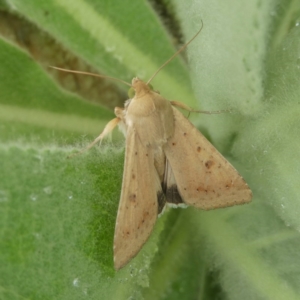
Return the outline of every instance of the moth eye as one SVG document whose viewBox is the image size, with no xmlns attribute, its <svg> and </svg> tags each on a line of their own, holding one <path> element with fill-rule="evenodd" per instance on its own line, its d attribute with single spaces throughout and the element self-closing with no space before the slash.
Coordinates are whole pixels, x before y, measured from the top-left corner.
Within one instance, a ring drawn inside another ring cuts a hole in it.
<svg viewBox="0 0 300 300">
<path fill-rule="evenodd" d="M 131 87 L 128 91 L 128 95 L 130 99 L 134 98 L 135 94 L 135 90 Z"/>
</svg>

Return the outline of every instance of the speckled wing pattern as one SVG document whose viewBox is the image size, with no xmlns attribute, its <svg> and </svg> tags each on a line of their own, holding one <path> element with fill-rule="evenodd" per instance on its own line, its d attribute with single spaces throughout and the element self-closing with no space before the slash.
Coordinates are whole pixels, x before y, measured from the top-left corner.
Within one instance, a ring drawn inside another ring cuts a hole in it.
<svg viewBox="0 0 300 300">
<path fill-rule="evenodd" d="M 174 134 L 168 141 L 164 147 L 164 151 L 166 155 L 169 172 L 174 174 L 176 185 L 173 179 L 166 183 L 166 192 L 171 191 L 177 195 L 176 191 L 177 189 L 184 203 L 206 210 L 246 203 L 251 200 L 252 193 L 247 184 L 237 171 L 211 144 L 177 109 L 173 107 L 174 120 L 175 124 Z"/>
<path fill-rule="evenodd" d="M 154 155 L 152 147 L 144 147 L 141 142 L 139 137 L 133 127 L 127 129 L 125 161 L 122 188 L 115 230 L 114 241 L 114 265 L 117 270 L 123 267 L 133 257 L 137 254 L 151 233 L 157 218 L 159 197 L 163 196 L 157 173 L 154 166 Z"/>
</svg>

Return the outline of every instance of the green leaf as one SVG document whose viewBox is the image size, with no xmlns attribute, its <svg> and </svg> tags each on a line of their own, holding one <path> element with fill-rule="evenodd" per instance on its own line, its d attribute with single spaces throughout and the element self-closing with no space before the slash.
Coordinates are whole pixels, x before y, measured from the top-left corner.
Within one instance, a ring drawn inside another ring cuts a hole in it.
<svg viewBox="0 0 300 300">
<path fill-rule="evenodd" d="M 153 12 L 148 3 L 135 0 L 135 2 L 121 1 L 111 3 L 103 1 L 85 1 L 77 0 L 76 2 L 67 0 L 60 1 L 54 0 L 42 3 L 38 1 L 23 1 L 15 0 L 11 2 L 18 11 L 25 15 L 32 21 L 56 38 L 59 42 L 95 68 L 108 75 L 129 81 L 135 76 L 147 79 L 174 53 L 174 49 L 170 43 L 170 39 L 166 34 L 157 17 Z M 183 99 L 187 102 L 193 103 L 193 98 L 189 84 L 187 69 L 180 59 L 176 59 L 170 67 L 165 69 L 160 73 L 160 77 L 154 82 L 155 88 L 161 90 L 169 99 Z"/>
<path fill-rule="evenodd" d="M 139 0 L 125 1 L 66 0 L 34 1 L 11 0 L 1 3 L 0 46 L 1 71 L 0 76 L 0 259 L 0 299 L 247 299 L 299 299 L 300 260 L 299 253 L 299 159 L 299 100 L 300 6 L 297 0 L 274 1 L 180 1 L 155 3 L 161 14 L 156 13 L 148 2 Z M 149 240 L 137 256 L 122 270 L 115 272 L 113 268 L 113 236 L 122 179 L 124 148 L 118 138 L 80 156 L 67 160 L 69 154 L 87 144 L 101 132 L 107 122 L 115 116 L 110 109 L 124 102 L 127 87 L 108 81 L 58 72 L 47 68 L 52 65 L 109 75 L 128 81 L 137 76 L 147 80 L 175 51 L 180 41 L 171 38 L 164 24 L 176 24 L 169 31 L 180 37 L 181 27 L 186 41 L 201 27 L 201 20 L 205 24 L 201 34 L 188 48 L 190 73 L 183 58 L 177 58 L 158 74 L 152 84 L 168 99 L 181 101 L 204 110 L 231 109 L 231 113 L 215 115 L 193 115 L 194 119 L 216 146 L 236 167 L 252 188 L 254 196 L 251 204 L 207 212 L 191 208 L 167 212 L 159 219 Z M 192 96 L 191 84 L 197 97 Z"/>
</svg>

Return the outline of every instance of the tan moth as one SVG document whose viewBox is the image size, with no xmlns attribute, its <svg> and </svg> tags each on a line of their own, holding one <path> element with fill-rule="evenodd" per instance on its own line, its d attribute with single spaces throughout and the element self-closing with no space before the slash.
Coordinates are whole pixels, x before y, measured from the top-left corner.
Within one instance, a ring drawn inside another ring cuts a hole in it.
<svg viewBox="0 0 300 300">
<path fill-rule="evenodd" d="M 116 270 L 122 268 L 138 253 L 149 237 L 156 222 L 158 214 L 162 211 L 166 204 L 178 205 L 183 204 L 191 205 L 206 210 L 247 203 L 251 200 L 252 193 L 247 184 L 237 171 L 193 125 L 176 107 L 191 111 L 189 107 L 179 102 L 167 100 L 151 88 L 149 83 L 160 70 L 184 49 L 201 32 L 202 26 L 197 34 L 156 71 L 154 75 L 145 83 L 138 78 L 133 78 L 132 84 L 121 81 L 130 86 L 135 92 L 134 97 L 126 101 L 124 108 L 115 107 L 115 113 L 116 117 L 107 124 L 103 131 L 84 151 L 103 139 L 118 124 L 125 133 L 126 141 L 125 160 L 122 187 L 114 235 L 114 265 Z M 84 72 L 73 71 L 55 68 L 59 70 L 77 73 L 89 74 Z M 95 76 L 106 77 L 94 74 L 90 74 Z"/>
</svg>

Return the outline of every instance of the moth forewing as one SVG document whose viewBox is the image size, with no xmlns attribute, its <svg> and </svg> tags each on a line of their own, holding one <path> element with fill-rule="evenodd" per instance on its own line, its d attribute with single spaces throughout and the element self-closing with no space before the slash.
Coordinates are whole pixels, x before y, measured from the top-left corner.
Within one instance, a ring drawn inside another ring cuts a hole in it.
<svg viewBox="0 0 300 300">
<path fill-rule="evenodd" d="M 114 265 L 117 270 L 124 266 L 126 263 L 136 255 L 148 238 L 153 228 L 157 217 L 158 207 L 157 194 L 160 192 L 156 190 L 157 186 L 156 172 L 153 164 L 154 158 L 153 150 L 149 147 L 144 147 L 133 128 L 129 127 L 126 134 L 126 146 L 122 188 L 117 217 L 114 239 Z"/>
<path fill-rule="evenodd" d="M 203 209 L 211 209 L 230 206 L 249 202 L 252 197 L 252 193 L 247 184 L 237 171 L 185 117 L 175 108 L 173 108 L 174 122 L 175 122 L 173 135 L 164 146 L 164 151 L 175 178 L 176 185 L 166 182 L 167 189 L 166 193 L 172 189 L 177 189 L 182 198 L 184 203 Z"/>
</svg>

